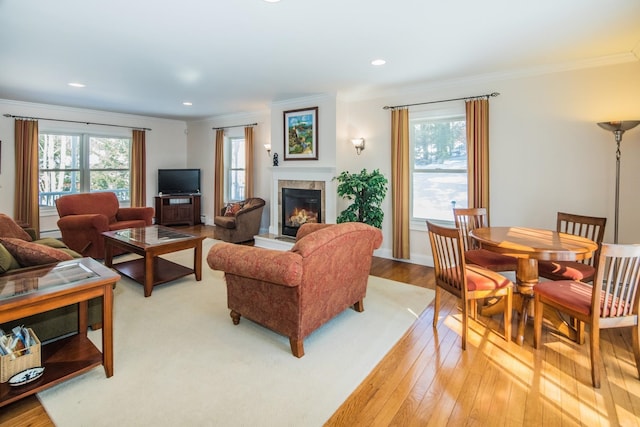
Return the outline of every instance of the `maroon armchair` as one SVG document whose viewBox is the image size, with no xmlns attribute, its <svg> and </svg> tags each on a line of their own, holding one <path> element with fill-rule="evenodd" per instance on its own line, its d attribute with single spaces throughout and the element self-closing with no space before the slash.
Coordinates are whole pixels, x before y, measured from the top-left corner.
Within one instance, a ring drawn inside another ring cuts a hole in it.
<svg viewBox="0 0 640 427">
<path fill-rule="evenodd" d="M 62 240 L 68 247 L 85 256 L 102 259 L 104 255 L 104 241 L 103 232 L 121 229 L 143 227 L 151 225 L 155 210 L 151 207 L 141 207 L 121 208 L 114 192 L 97 192 L 95 193 L 82 193 L 62 196 L 56 200 L 56 206 L 60 218 L 57 223 L 62 235 Z M 114 251 L 114 254 L 124 253 L 121 251 Z"/>
<path fill-rule="evenodd" d="M 382 234 L 379 229 L 362 223 L 344 223 L 335 225 L 319 224 L 305 224 L 299 229 L 295 245 L 288 252 L 250 246 L 221 243 L 214 245 L 208 253 L 207 262 L 212 269 L 224 271 L 227 288 L 227 297 L 233 323 L 237 325 L 243 316 L 289 338 L 292 353 L 298 358 L 304 355 L 303 340 L 316 329 L 350 306 L 362 312 L 373 253 L 382 244 Z"/>
</svg>

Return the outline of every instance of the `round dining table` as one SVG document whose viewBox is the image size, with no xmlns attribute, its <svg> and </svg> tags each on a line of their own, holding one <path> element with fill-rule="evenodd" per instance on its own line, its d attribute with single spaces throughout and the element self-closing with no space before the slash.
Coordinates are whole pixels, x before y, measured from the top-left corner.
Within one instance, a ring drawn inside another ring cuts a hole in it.
<svg viewBox="0 0 640 427">
<path fill-rule="evenodd" d="M 594 241 L 583 237 L 551 230 L 522 227 L 506 227 L 488 227 L 480 228 L 470 231 L 470 236 L 478 242 L 482 248 L 495 252 L 517 257 L 516 283 L 518 291 L 522 298 L 522 309 L 517 331 L 516 341 L 522 346 L 524 340 L 524 331 L 532 305 L 533 289 L 539 280 L 538 265 L 538 260 L 559 261 L 578 261 L 592 257 L 598 246 Z"/>
</svg>

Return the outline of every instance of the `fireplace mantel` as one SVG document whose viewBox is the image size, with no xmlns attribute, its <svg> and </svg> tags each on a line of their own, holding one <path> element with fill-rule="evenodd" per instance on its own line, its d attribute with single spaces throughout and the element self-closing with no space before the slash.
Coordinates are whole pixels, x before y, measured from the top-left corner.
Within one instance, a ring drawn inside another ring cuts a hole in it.
<svg viewBox="0 0 640 427">
<path fill-rule="evenodd" d="M 325 201 L 323 216 L 326 223 L 336 223 L 336 199 L 337 190 L 335 181 L 332 180 L 336 175 L 335 168 L 329 167 L 271 167 L 272 179 L 272 185 L 270 209 L 270 223 L 269 234 L 279 235 L 280 231 L 279 223 L 281 218 L 280 207 L 280 200 L 279 181 L 319 181 L 324 182 L 325 194 L 324 193 Z"/>
</svg>

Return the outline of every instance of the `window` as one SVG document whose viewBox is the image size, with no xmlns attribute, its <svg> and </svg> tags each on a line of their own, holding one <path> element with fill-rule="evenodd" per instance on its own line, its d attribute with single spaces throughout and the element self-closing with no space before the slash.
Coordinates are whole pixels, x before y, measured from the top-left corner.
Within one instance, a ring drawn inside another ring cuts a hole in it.
<svg viewBox="0 0 640 427">
<path fill-rule="evenodd" d="M 131 139 L 126 137 L 114 137 L 83 134 L 39 133 L 39 204 L 41 208 L 55 207 L 55 199 L 66 194 L 103 191 L 113 191 L 121 202 L 130 202 L 130 153 Z"/>
<path fill-rule="evenodd" d="M 240 201 L 245 199 L 245 174 L 246 170 L 245 159 L 245 138 L 230 137 L 228 141 L 229 150 L 227 150 L 228 164 L 227 195 L 228 201 Z"/>
<path fill-rule="evenodd" d="M 452 207 L 467 207 L 468 203 L 467 147 L 466 140 L 466 121 L 464 115 L 453 115 L 436 117 L 435 114 L 426 114 L 422 112 L 410 117 L 409 133 L 412 153 L 411 166 L 412 220 L 438 220 L 453 221 Z"/>
</svg>

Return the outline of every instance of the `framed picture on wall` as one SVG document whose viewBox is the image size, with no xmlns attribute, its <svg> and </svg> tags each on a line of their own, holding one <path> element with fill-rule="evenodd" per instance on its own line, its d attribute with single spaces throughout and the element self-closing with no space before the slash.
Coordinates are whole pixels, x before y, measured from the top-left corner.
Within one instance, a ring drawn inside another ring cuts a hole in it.
<svg viewBox="0 0 640 427">
<path fill-rule="evenodd" d="M 284 111 L 284 160 L 318 160 L 318 107 L 312 107 L 303 109 Z"/>
</svg>

